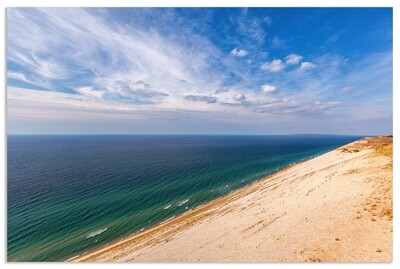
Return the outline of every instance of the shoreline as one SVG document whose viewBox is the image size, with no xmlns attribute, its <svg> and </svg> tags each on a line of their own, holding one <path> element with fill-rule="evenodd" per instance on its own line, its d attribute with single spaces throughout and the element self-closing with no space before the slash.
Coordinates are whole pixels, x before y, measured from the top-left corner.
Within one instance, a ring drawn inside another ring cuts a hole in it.
<svg viewBox="0 0 400 269">
<path fill-rule="evenodd" d="M 370 138 L 364 138 L 337 148 L 318 156 L 287 166 L 276 172 L 268 176 L 255 181 L 248 185 L 233 191 L 223 196 L 206 203 L 198 206 L 171 219 L 166 220 L 142 231 L 137 232 L 123 239 L 120 239 L 82 254 L 67 259 L 66 262 L 93 261 L 98 261 L 98 257 L 107 253 L 117 261 L 125 255 L 129 255 L 124 250 L 122 254 L 118 253 L 125 249 L 129 249 L 129 253 L 134 253 L 160 245 L 167 243 L 179 234 L 194 228 L 203 222 L 211 221 L 218 218 L 223 218 L 225 214 L 229 215 L 232 211 L 231 207 L 236 209 L 239 205 L 231 206 L 241 199 L 248 198 L 249 201 L 258 192 L 269 189 L 273 190 L 286 183 L 280 178 L 285 178 L 286 174 L 301 168 L 305 166 L 312 161 L 327 155 L 341 151 L 344 152 L 355 145 L 362 144 L 369 140 L 374 141 Z M 242 211 L 246 209 L 241 203 Z M 280 218 L 288 213 L 285 212 Z M 358 152 L 361 150 L 356 150 L 353 152 Z"/>
<path fill-rule="evenodd" d="M 268 176 L 256 180 L 248 185 L 242 187 L 238 189 L 232 191 L 222 196 L 195 207 L 181 214 L 165 220 L 161 222 L 148 227 L 141 231 L 134 232 L 133 234 L 129 235 L 122 239 L 118 239 L 108 243 L 104 245 L 74 256 L 64 261 L 65 262 L 79 262 L 83 259 L 89 258 L 92 256 L 118 246 L 120 245 L 139 238 L 164 227 L 180 221 L 197 214 L 202 213 L 202 211 L 209 208 L 230 200 L 241 194 L 243 192 L 248 188 L 256 186 L 253 185 L 259 184 L 265 181 L 279 173 L 303 163 L 318 157 L 322 155 L 317 155 L 317 156 L 286 166 Z"/>
<path fill-rule="evenodd" d="M 135 232 L 121 239 L 114 240 L 104 245 L 74 256 L 64 261 L 65 262 L 79 262 L 83 259 L 89 258 L 92 256 L 120 245 L 147 235 L 147 234 L 163 228 L 163 227 L 185 219 L 186 218 L 199 213 L 201 214 L 203 210 L 217 205 L 231 199 L 235 198 L 235 196 L 242 193 L 248 188 L 253 187 L 257 184 L 263 183 L 272 177 L 291 168 L 318 157 L 327 153 L 322 153 L 324 154 L 314 156 L 314 157 L 291 164 L 290 164 L 275 172 L 268 176 L 258 179 L 251 183 L 238 189 L 232 191 L 222 196 L 195 207 L 181 214 L 165 220 L 159 223 L 157 223 L 144 229 L 145 230 Z M 342 148 L 348 144 L 341 146 Z M 355 142 L 351 142 L 350 144 Z M 332 150 L 336 150 L 336 148 Z"/>
</svg>

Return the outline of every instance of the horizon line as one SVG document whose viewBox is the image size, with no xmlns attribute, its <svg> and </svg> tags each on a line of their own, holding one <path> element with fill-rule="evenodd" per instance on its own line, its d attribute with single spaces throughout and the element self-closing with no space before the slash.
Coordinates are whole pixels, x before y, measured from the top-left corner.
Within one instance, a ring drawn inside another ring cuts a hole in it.
<svg viewBox="0 0 400 269">
<path fill-rule="evenodd" d="M 23 134 L 18 133 L 16 134 L 5 134 L 8 136 L 361 136 L 365 137 L 388 136 L 393 136 L 393 134 L 341 134 L 313 133 L 295 133 L 273 134 L 251 134 L 253 133 L 245 134 L 227 134 L 221 133 L 223 134 L 217 133 L 202 134 L 190 133 L 162 133 L 158 134 L 150 133 L 142 133 L 144 134 L 136 133 L 78 133 L 54 134 L 50 133 L 36 134 L 29 133 Z"/>
</svg>

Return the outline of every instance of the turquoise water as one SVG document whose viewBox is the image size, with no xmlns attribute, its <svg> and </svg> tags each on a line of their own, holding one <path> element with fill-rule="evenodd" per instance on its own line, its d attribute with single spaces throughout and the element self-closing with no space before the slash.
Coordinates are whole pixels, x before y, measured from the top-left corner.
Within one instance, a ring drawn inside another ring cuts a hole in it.
<svg viewBox="0 0 400 269">
<path fill-rule="evenodd" d="M 294 163 L 311 158 L 360 138 L 352 136 L 296 136 L 8 136 L 7 207 L 8 261 L 62 261 L 149 227 L 244 186 Z"/>
</svg>

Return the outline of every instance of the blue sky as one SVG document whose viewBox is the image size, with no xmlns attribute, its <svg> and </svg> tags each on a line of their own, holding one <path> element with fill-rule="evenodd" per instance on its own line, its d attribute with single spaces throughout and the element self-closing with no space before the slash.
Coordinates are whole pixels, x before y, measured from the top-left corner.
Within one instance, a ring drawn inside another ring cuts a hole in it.
<svg viewBox="0 0 400 269">
<path fill-rule="evenodd" d="M 8 134 L 88 134 L 93 133 L 150 134 L 275 134 L 312 133 L 376 135 L 392 133 L 392 8 L 184 8 L 180 9 L 108 8 L 82 9 L 72 8 L 35 9 L 31 8 L 7 8 L 7 114 Z"/>
</svg>

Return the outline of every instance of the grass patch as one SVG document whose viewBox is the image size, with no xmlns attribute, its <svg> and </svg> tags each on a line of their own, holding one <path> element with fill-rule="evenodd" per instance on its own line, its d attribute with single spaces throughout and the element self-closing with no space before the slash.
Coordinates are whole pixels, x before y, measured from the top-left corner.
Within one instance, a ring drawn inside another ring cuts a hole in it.
<svg viewBox="0 0 400 269">
<path fill-rule="evenodd" d="M 382 146 L 376 148 L 376 153 L 380 155 L 381 155 L 391 158 L 393 157 L 393 144 L 391 144 Z"/>
</svg>

